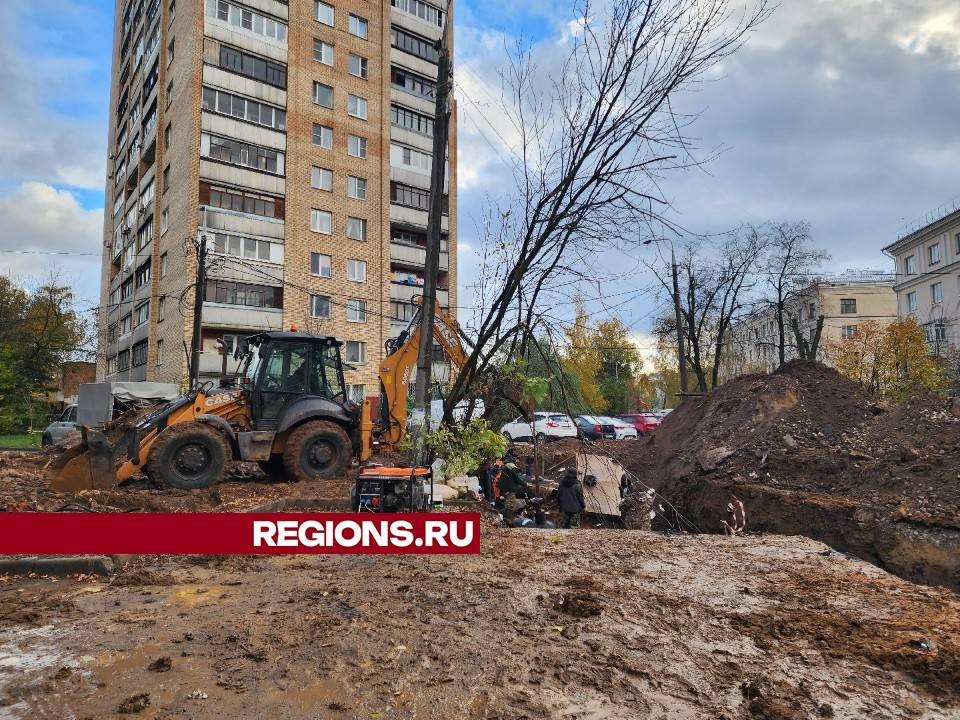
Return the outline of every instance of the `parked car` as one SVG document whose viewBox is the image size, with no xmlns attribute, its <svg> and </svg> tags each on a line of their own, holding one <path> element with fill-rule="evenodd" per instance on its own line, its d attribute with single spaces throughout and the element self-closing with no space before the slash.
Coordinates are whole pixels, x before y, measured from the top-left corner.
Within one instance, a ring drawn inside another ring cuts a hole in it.
<svg viewBox="0 0 960 720">
<path fill-rule="evenodd" d="M 43 432 L 41 439 L 41 445 L 46 446 L 58 442 L 68 434 L 80 429 L 76 422 L 77 418 L 77 405 L 69 405 L 63 412 L 60 417 L 49 424 Z"/>
<path fill-rule="evenodd" d="M 651 432 L 657 428 L 660 424 L 660 419 L 654 413 L 644 413 L 626 414 L 619 416 L 621 420 L 625 421 L 633 426 L 639 434 L 646 434 Z"/>
<path fill-rule="evenodd" d="M 605 416 L 601 416 L 597 418 L 604 424 L 612 424 L 615 435 L 614 439 L 621 440 L 636 440 L 639 436 L 639 432 L 633 424 L 627 421 L 617 418 Z"/>
<path fill-rule="evenodd" d="M 615 430 L 613 422 L 603 422 L 600 418 L 590 415 L 580 415 L 575 418 L 575 422 L 580 435 L 590 440 L 609 439 L 615 439 Z"/>
<path fill-rule="evenodd" d="M 567 415 L 549 412 L 534 412 L 533 436 L 536 440 L 555 439 L 577 436 L 577 427 L 573 420 Z M 501 426 L 501 432 L 509 441 L 523 438 L 531 438 L 531 423 L 525 418 L 521 416 Z"/>
</svg>

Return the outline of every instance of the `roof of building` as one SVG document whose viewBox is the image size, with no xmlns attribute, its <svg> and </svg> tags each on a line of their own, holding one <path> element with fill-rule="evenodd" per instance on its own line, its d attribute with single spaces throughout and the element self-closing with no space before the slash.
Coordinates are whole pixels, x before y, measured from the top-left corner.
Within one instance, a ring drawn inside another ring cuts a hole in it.
<svg viewBox="0 0 960 720">
<path fill-rule="evenodd" d="M 956 208 L 945 214 L 901 236 L 894 242 L 883 248 L 882 251 L 889 254 L 898 248 L 908 245 L 935 230 L 956 220 L 960 219 L 960 208 Z"/>
</svg>

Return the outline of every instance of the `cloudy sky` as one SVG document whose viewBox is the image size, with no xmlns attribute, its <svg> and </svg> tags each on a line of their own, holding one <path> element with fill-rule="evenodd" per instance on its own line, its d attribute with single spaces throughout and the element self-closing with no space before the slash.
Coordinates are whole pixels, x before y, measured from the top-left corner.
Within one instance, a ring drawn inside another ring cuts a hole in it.
<svg viewBox="0 0 960 720">
<path fill-rule="evenodd" d="M 777 10 L 738 54 L 723 64 L 722 75 L 682 101 L 684 109 L 703 112 L 691 131 L 703 148 L 724 150 L 705 170 L 673 175 L 664 188 L 676 207 L 678 221 L 696 232 L 721 232 L 742 223 L 778 219 L 809 219 L 817 243 L 833 253 L 832 269 L 890 267 L 880 250 L 910 223 L 960 194 L 957 119 L 960 115 L 960 4 L 953 0 L 783 0 Z M 0 271 L 24 278 L 41 276 L 54 266 L 75 284 L 81 302 L 95 306 L 98 292 L 110 55 L 113 3 L 108 0 L 42 0 L 38 2 L 0 2 L 0 25 L 16 30 L 0 34 L 0 256 Z M 570 0 L 457 0 L 456 63 L 459 109 L 461 295 L 468 304 L 475 275 L 476 225 L 488 200 L 501 189 L 506 149 L 496 129 L 497 68 L 504 64 L 503 46 L 519 36 L 542 50 L 563 41 L 574 15 Z M 643 337 L 653 307 L 643 294 L 616 311 Z M 620 280 L 603 290 L 608 297 L 649 281 L 640 277 Z"/>
</svg>

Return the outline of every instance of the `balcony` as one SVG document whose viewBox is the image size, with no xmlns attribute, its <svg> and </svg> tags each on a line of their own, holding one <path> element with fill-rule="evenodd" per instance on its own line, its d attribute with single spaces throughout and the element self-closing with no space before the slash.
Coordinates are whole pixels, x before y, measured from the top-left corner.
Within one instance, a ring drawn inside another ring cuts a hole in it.
<svg viewBox="0 0 960 720">
<path fill-rule="evenodd" d="M 283 310 L 278 308 L 268 308 L 252 307 L 219 303 L 205 302 L 203 308 L 203 323 L 206 328 L 246 328 L 256 330 L 278 330 L 282 329 Z"/>
<path fill-rule="evenodd" d="M 414 297 L 422 297 L 423 293 L 423 286 L 419 285 L 411 285 L 395 282 L 391 282 L 390 287 L 390 299 L 411 302 Z M 437 294 L 437 299 L 440 305 L 445 306 L 449 306 L 449 291 L 444 289 L 438 289 Z"/>
<path fill-rule="evenodd" d="M 424 267 L 426 255 L 426 248 L 414 245 L 409 245 L 396 242 L 391 242 L 390 249 L 390 258 L 392 263 L 409 267 L 420 268 Z M 439 258 L 439 267 L 441 271 L 447 271 L 449 268 L 449 254 L 446 252 L 441 252 Z"/>
</svg>

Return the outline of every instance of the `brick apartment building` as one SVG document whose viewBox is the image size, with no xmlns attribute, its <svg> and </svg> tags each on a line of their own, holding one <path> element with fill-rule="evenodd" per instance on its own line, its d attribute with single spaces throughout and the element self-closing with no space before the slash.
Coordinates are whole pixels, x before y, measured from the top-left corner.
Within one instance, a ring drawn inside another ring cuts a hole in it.
<svg viewBox="0 0 960 720">
<path fill-rule="evenodd" d="M 198 237 L 206 237 L 208 281 L 203 291 L 201 375 L 215 378 L 221 368 L 215 340 L 225 338 L 229 347 L 258 330 L 296 328 L 342 338 L 353 397 L 376 391 L 377 372 L 386 339 L 397 335 L 412 315 L 414 297 L 422 292 L 430 177 L 438 40 L 448 19 L 446 0 L 119 0 L 115 28 L 102 288 L 103 309 L 98 378 L 182 382 L 188 371 L 186 352 L 191 336 L 196 255 L 191 248 Z M 438 303 L 456 313 L 456 126 L 451 113 Z"/>
</svg>

